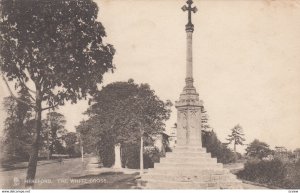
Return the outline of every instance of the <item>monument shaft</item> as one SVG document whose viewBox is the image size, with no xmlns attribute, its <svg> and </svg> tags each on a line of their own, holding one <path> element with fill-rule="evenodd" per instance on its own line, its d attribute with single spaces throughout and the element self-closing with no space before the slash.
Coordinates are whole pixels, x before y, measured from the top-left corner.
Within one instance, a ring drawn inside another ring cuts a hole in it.
<svg viewBox="0 0 300 193">
<path fill-rule="evenodd" d="M 196 8 L 191 8 L 192 1 L 187 1 L 188 7 L 185 6 L 181 9 L 189 11 L 188 22 L 186 26 L 187 41 L 186 54 L 186 76 L 185 80 L 186 84 L 180 96 L 179 101 L 174 102 L 177 109 L 177 145 L 182 146 L 190 145 L 195 146 L 193 145 L 202 147 L 201 138 L 201 115 L 202 101 L 199 100 L 199 95 L 196 91 L 195 87 L 193 85 L 193 60 L 192 37 L 194 29 L 194 25 L 191 22 L 191 18 L 190 16 L 192 11 L 195 12 Z"/>
<path fill-rule="evenodd" d="M 192 63 L 193 65 L 192 49 L 192 33 L 194 32 L 189 32 L 191 31 L 187 32 L 187 39 L 186 60 L 187 65 L 186 66 L 186 78 L 191 78 L 192 80 L 193 76 L 193 68 Z"/>
</svg>

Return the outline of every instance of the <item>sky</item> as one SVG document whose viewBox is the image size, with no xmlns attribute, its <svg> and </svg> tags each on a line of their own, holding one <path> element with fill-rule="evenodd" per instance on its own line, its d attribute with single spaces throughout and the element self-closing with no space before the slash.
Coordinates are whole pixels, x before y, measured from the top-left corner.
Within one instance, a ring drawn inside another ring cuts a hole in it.
<svg viewBox="0 0 300 193">
<path fill-rule="evenodd" d="M 256 138 L 267 143 L 272 147 L 279 146 L 284 146 L 291 150 L 300 147 L 300 27 L 300 2 L 295 0 L 194 0 L 194 5 L 198 7 L 198 12 L 191 17 L 196 28 L 193 34 L 193 54 L 194 84 L 209 115 L 209 123 L 223 143 L 234 126 L 238 123 L 243 127 L 247 144 Z M 98 19 L 105 26 L 107 37 L 104 41 L 113 44 L 117 52 L 114 58 L 115 72 L 104 75 L 104 85 L 117 81 L 126 81 L 132 77 L 136 83 L 148 83 L 160 98 L 174 102 L 178 100 L 185 83 L 185 73 L 186 41 L 185 25 L 187 21 L 187 12 L 182 12 L 181 7 L 185 4 L 185 0 L 95 0 L 100 8 Z M 65 114 L 67 121 L 67 130 L 75 131 L 75 126 L 85 117 L 81 114 L 88 108 L 87 101 L 82 101 L 75 105 L 68 104 L 60 108 L 60 112 Z M 174 106 L 171 118 L 167 123 L 167 130 L 176 122 L 176 110 Z M 1 98 L 8 95 L 5 85 L 1 82 Z M 4 116 L 2 111 L 0 121 L 3 122 Z"/>
</svg>

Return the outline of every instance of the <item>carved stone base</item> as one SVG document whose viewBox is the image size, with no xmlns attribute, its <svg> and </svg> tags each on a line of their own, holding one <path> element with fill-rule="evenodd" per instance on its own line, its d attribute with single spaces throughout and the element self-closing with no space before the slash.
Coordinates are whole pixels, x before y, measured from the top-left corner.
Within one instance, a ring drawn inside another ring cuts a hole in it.
<svg viewBox="0 0 300 193">
<path fill-rule="evenodd" d="M 179 101 L 175 101 L 175 106 L 177 109 L 177 144 L 180 145 L 197 145 L 201 147 L 202 146 L 201 139 L 201 115 L 202 101 L 199 100 L 199 94 L 197 93 L 195 88 L 191 85 L 189 86 L 187 85 L 184 89 L 180 96 Z"/>
<path fill-rule="evenodd" d="M 210 153 L 206 153 L 206 149 L 198 146 L 179 146 L 174 149 L 174 152 L 168 152 L 165 158 L 161 158 L 160 163 L 155 163 L 154 169 L 149 169 L 148 173 L 142 175 L 141 179 L 139 181 L 139 187 L 147 189 L 238 189 L 242 188 L 242 182 L 236 179 L 236 176 L 230 173 L 228 169 L 223 168 L 223 164 L 217 162 L 216 158 L 211 158 Z"/>
</svg>

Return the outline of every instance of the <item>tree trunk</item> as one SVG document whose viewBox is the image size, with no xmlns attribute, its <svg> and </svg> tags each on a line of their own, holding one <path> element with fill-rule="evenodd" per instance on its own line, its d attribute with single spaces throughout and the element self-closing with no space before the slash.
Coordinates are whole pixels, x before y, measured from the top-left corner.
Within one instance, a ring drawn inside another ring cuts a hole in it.
<svg viewBox="0 0 300 193">
<path fill-rule="evenodd" d="M 234 143 L 234 152 L 236 155 L 236 143 Z"/>
<path fill-rule="evenodd" d="M 143 134 L 141 137 L 140 152 L 140 174 L 143 174 L 144 165 L 143 160 Z"/>
<path fill-rule="evenodd" d="M 36 105 L 35 114 L 36 112 L 35 119 L 35 129 L 36 131 L 33 143 L 31 146 L 32 147 L 28 165 L 27 174 L 25 183 L 25 187 L 30 187 L 31 189 L 34 185 L 34 181 L 36 173 L 37 164 L 38 158 L 38 153 L 40 144 L 41 136 L 41 125 L 42 127 L 41 118 L 42 109 L 41 105 L 42 101 L 41 99 L 40 92 L 37 88 L 36 93 Z"/>
<path fill-rule="evenodd" d="M 47 130 L 47 160 L 50 160 L 51 155 L 50 148 L 49 135 L 49 130 Z"/>
<path fill-rule="evenodd" d="M 81 158 L 82 164 L 84 162 L 84 158 L 83 145 L 81 145 Z"/>
</svg>

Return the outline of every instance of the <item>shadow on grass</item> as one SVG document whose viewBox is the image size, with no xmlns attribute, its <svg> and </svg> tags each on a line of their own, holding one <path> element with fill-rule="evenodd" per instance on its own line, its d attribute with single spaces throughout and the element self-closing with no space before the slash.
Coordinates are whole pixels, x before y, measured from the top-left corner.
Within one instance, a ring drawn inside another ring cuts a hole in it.
<svg viewBox="0 0 300 193">
<path fill-rule="evenodd" d="M 15 163 L 9 164 L 11 163 L 5 164 L 1 164 L 1 168 L 0 171 L 9 171 L 23 169 L 27 169 L 28 167 L 28 162 L 20 162 L 22 163 L 18 163 L 14 164 Z M 56 163 L 58 163 L 58 161 L 52 161 L 54 162 L 40 163 L 36 164 L 39 166 L 51 164 Z"/>
<path fill-rule="evenodd" d="M 71 178 L 74 180 L 82 180 L 82 184 L 72 189 L 131 189 L 131 188 L 136 186 L 137 184 L 136 179 L 138 178 L 139 174 L 138 172 L 131 174 L 125 174 L 122 172 L 106 172 L 101 174 L 93 175 L 89 175 Z"/>
</svg>

